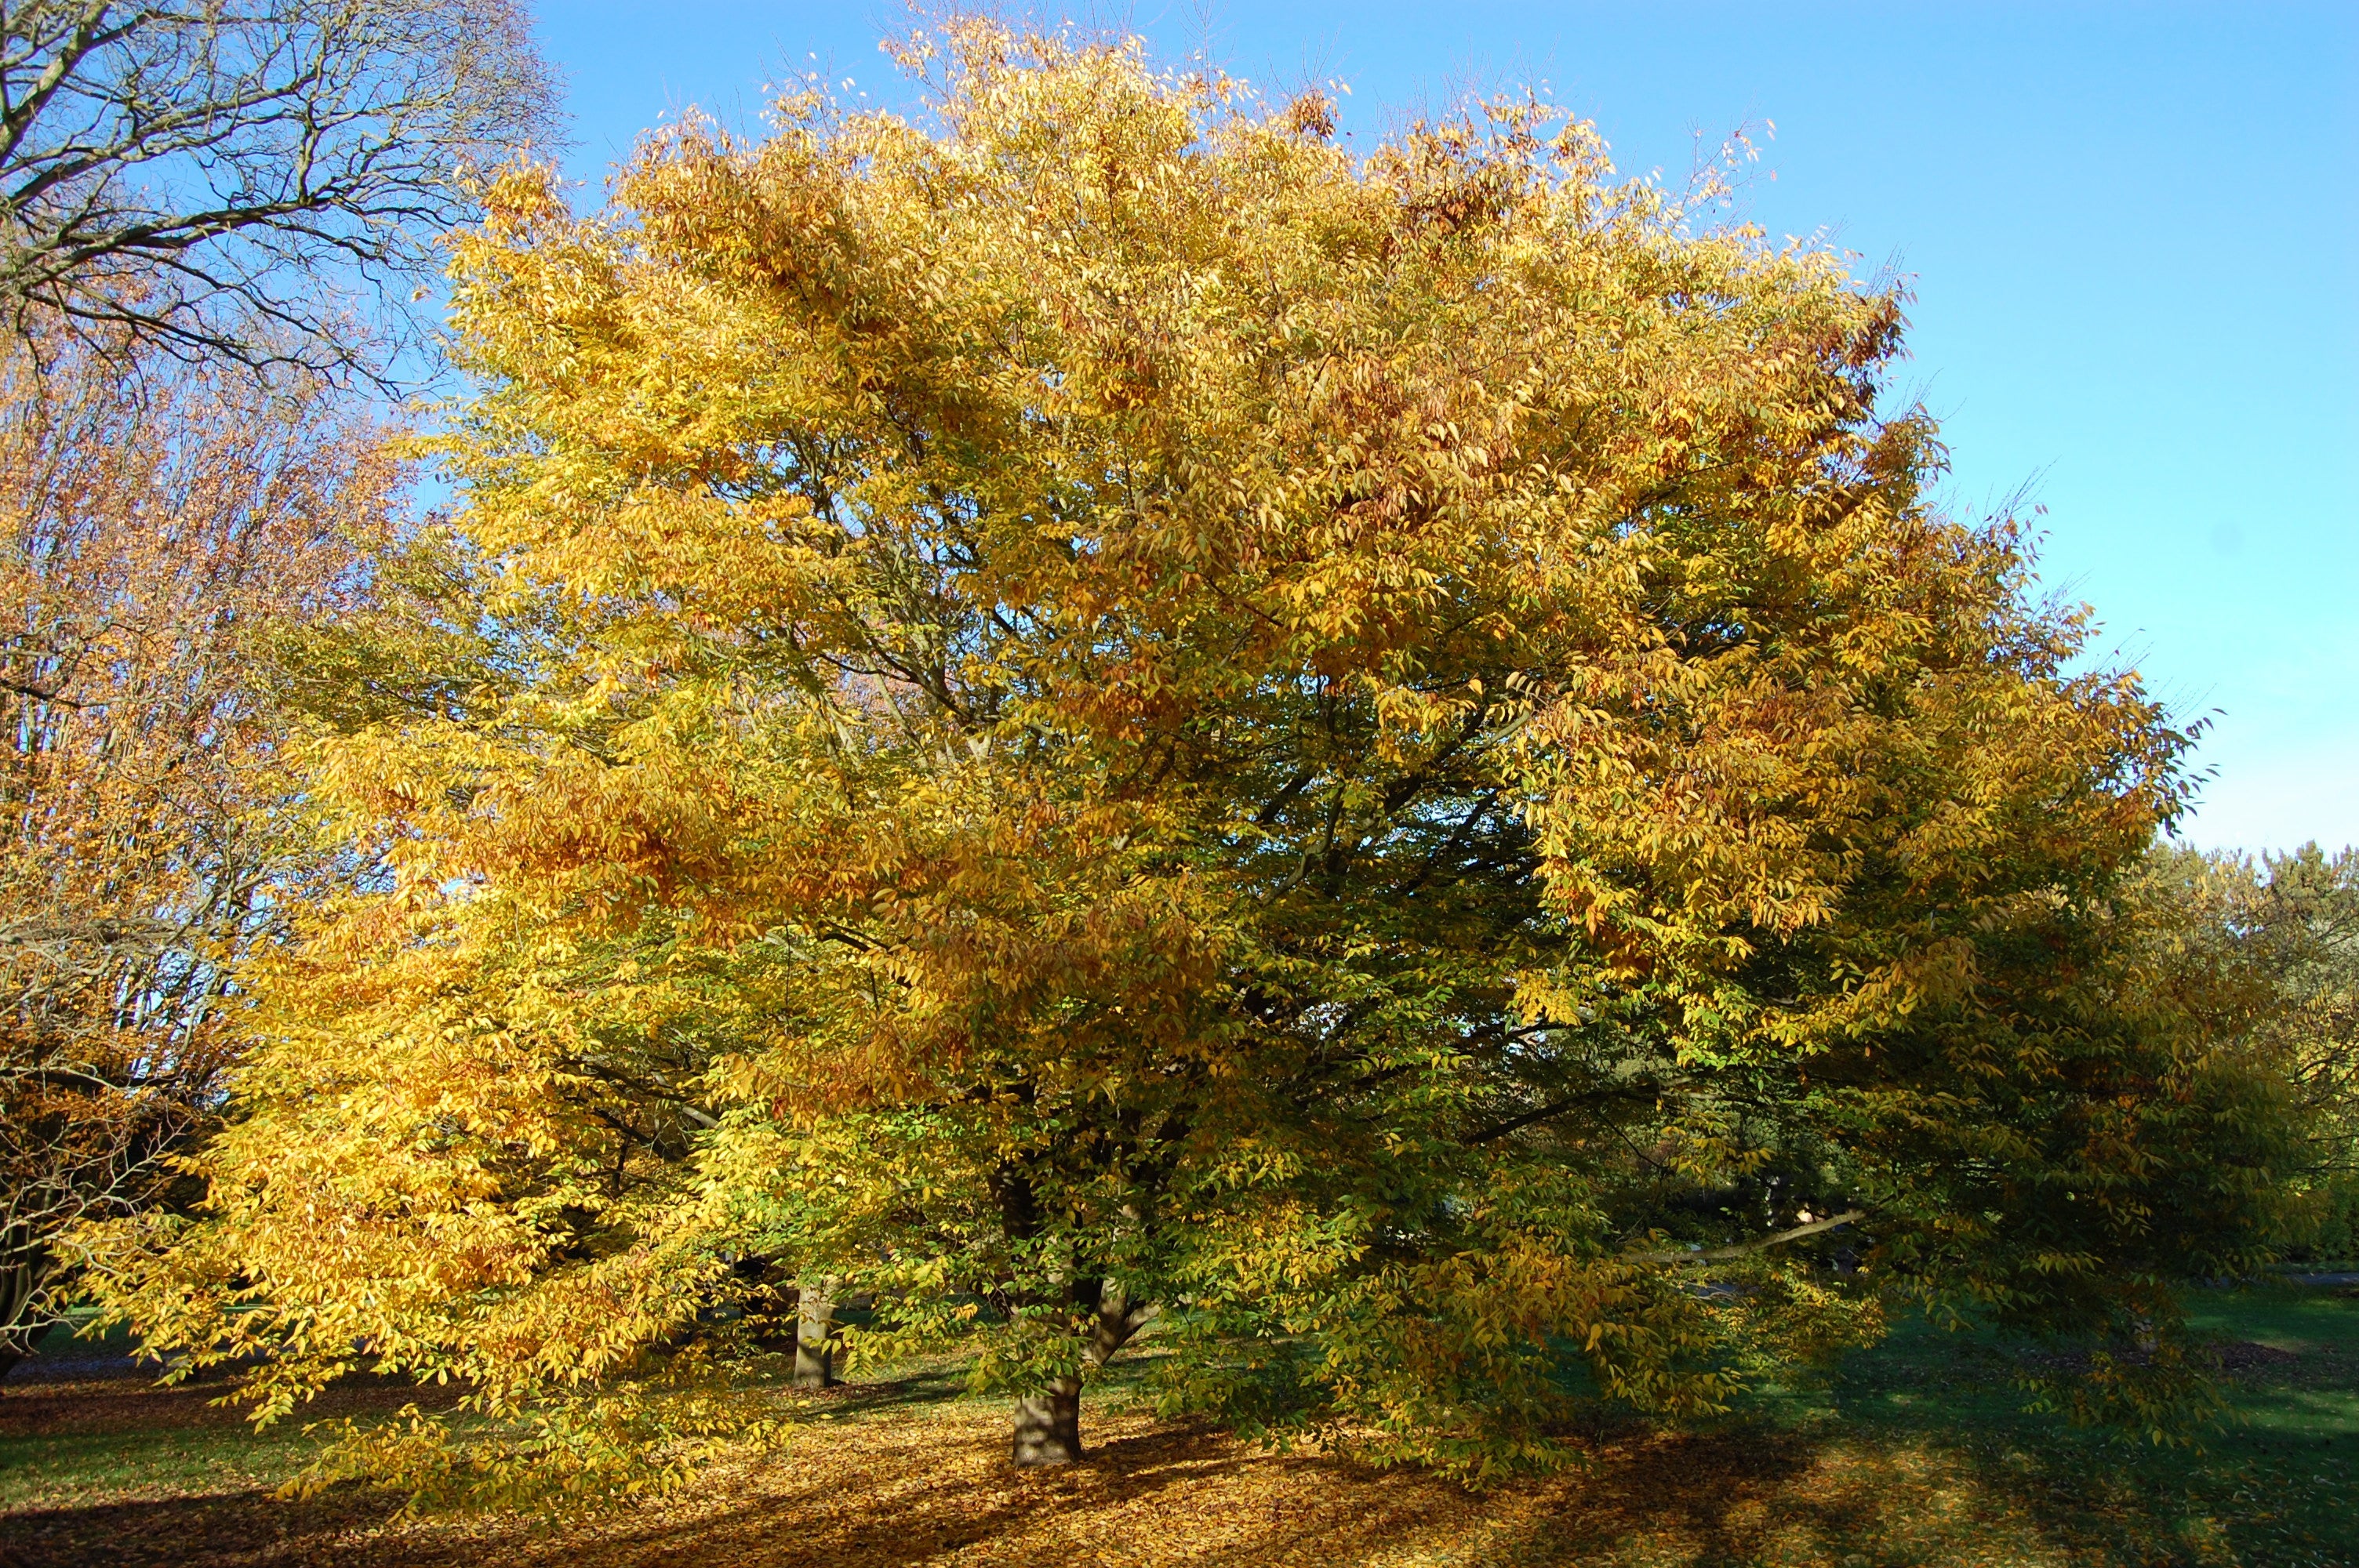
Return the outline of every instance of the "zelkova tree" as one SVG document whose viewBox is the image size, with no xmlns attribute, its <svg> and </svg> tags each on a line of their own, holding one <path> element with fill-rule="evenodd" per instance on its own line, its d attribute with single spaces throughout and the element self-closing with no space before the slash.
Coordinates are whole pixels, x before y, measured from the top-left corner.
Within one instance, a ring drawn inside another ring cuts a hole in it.
<svg viewBox="0 0 2359 1568">
<path fill-rule="evenodd" d="M 2015 525 L 1952 521 L 1927 499 L 1941 454 L 1924 416 L 1879 402 L 1903 328 L 1896 295 L 1613 173 L 1591 131 L 1507 102 L 1351 154 L 1316 95 L 1269 110 L 1219 76 L 1158 73 L 1137 50 L 967 26 L 901 51 L 936 87 L 928 124 L 795 98 L 759 143 L 693 124 L 648 142 L 599 216 L 571 217 L 543 177 L 513 175 L 454 253 L 456 345 L 480 386 L 443 445 L 465 505 L 387 571 L 408 585 L 340 656 L 309 776 L 384 877 L 310 914 L 301 946 L 256 971 L 255 1044 L 235 1122 L 204 1156 L 209 1217 L 105 1233 L 115 1307 L 190 1366 L 256 1352 L 252 1394 L 279 1411 L 355 1364 L 460 1380 L 516 1442 L 495 1453 L 424 1419 L 358 1440 L 367 1458 L 490 1490 L 538 1475 L 622 1487 L 765 1418 L 728 1390 L 782 1336 L 792 1290 L 862 1304 L 855 1354 L 962 1339 L 981 1384 L 1017 1395 L 1016 1458 L 1071 1459 L 1093 1370 L 1147 1332 L 1168 1403 L 1480 1474 L 1561 1457 L 1567 1416 L 1599 1400 L 1671 1417 L 1718 1408 L 1750 1372 L 1858 1341 L 1902 1298 L 2053 1333 L 2174 1339 L 2171 1279 L 2241 1266 L 2265 1245 L 2280 1145 L 2272 1101 L 2141 968 L 2123 878 L 2180 804 L 2180 737 L 2127 676 L 2077 673 L 2082 623 L 2037 603 Z M 2103 1359 L 2115 1400 L 2158 1418 L 2170 1357 Z"/>
</svg>

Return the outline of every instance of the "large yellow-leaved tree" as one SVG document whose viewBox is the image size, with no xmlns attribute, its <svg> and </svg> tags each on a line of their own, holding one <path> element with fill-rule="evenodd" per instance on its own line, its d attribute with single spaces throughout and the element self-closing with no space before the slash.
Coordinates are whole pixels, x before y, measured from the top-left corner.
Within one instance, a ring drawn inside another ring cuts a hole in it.
<svg viewBox="0 0 2359 1568">
<path fill-rule="evenodd" d="M 300 946 L 255 969 L 254 1045 L 201 1220 L 106 1234 L 115 1304 L 189 1365 L 241 1356 L 266 1411 L 358 1365 L 460 1382 L 494 1423 L 361 1433 L 357 1452 L 486 1496 L 544 1479 L 627 1489 L 766 1420 L 765 1357 L 831 1357 L 840 1305 L 855 1355 L 962 1343 L 978 1382 L 1016 1395 L 1016 1457 L 1071 1458 L 1085 1383 L 1144 1332 L 1169 1405 L 1481 1474 L 1562 1457 L 1568 1416 L 1600 1400 L 1672 1418 L 1718 1408 L 1751 1372 L 1854 1343 L 1907 1297 L 2053 1333 L 2136 1336 L 2152 1354 L 2100 1359 L 2112 1405 L 2160 1422 L 2174 1390 L 2172 1279 L 2245 1265 L 2266 1245 L 2282 1145 L 2272 1098 L 2154 984 L 2123 881 L 2180 803 L 2180 737 L 2128 676 L 2081 671 L 2082 624 L 2038 601 L 2015 525 L 1949 518 L 1929 498 L 1942 456 L 1926 417 L 1888 399 L 1901 303 L 1825 252 L 1711 222 L 1712 202 L 1618 179 L 1591 130 L 1505 101 L 1350 152 L 1319 95 L 1268 105 L 1218 74 L 1157 70 L 1136 46 L 962 25 L 900 49 L 934 88 L 924 123 L 794 97 L 758 142 L 693 124 L 651 140 L 587 218 L 537 174 L 506 177 L 455 251 L 454 341 L 477 386 L 440 443 L 464 505 L 385 563 L 381 611 L 325 638 L 310 789 L 381 873 L 308 914 Z"/>
</svg>

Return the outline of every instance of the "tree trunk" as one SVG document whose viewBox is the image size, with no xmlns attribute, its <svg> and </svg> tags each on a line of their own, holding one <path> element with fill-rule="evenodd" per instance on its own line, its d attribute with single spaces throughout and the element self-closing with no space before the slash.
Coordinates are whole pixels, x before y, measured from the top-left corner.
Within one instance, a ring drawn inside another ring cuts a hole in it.
<svg viewBox="0 0 2359 1568">
<path fill-rule="evenodd" d="M 1016 1465 L 1026 1466 L 1076 1463 L 1082 1455 L 1078 1422 L 1082 1381 L 1078 1371 L 1060 1377 L 1037 1392 L 1017 1398 L 1012 1453 Z M 1152 1304 L 1132 1306 L 1123 1287 L 1112 1279 L 1098 1281 L 1096 1318 L 1082 1357 L 1089 1367 L 1104 1366 L 1158 1312 Z"/>
<path fill-rule="evenodd" d="M 1078 1374 L 1067 1374 L 1053 1380 L 1044 1390 L 1017 1398 L 1011 1457 L 1018 1466 L 1032 1466 L 1076 1463 L 1082 1455 L 1078 1426 L 1082 1382 Z"/>
<path fill-rule="evenodd" d="M 825 1388 L 836 1385 L 835 1346 L 831 1338 L 836 1280 L 814 1277 L 804 1281 L 799 1286 L 795 1357 L 794 1384 L 803 1388 Z"/>
<path fill-rule="evenodd" d="M 0 1268 L 0 1378 L 5 1378 L 21 1359 L 31 1354 L 55 1325 L 55 1318 L 35 1314 L 35 1308 L 47 1271 L 47 1257 L 38 1248 L 21 1250 Z"/>
</svg>

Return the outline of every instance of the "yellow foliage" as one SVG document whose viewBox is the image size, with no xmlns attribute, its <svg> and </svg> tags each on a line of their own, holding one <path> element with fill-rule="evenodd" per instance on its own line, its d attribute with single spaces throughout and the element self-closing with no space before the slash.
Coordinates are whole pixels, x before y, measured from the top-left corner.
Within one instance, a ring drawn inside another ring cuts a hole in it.
<svg viewBox="0 0 2359 1568">
<path fill-rule="evenodd" d="M 1171 1348 L 1169 1399 L 1274 1433 L 1313 1429 L 1478 1475 L 1562 1459 L 1565 1414 L 1601 1398 L 1673 1416 L 1716 1408 L 1751 1368 L 1864 1336 L 1888 1289 L 2084 1331 L 2151 1311 L 2157 1281 L 2250 1249 L 2266 1203 L 2200 1173 L 2268 1168 L 2266 1130 L 2214 1105 L 2180 1027 L 2123 979 L 2118 877 L 2180 806 L 2179 737 L 2127 675 L 2076 675 L 2082 624 L 2035 603 L 2017 525 L 1947 518 L 1927 498 L 1943 460 L 1930 420 L 1889 395 L 1903 302 L 1826 251 L 1713 222 L 1715 194 L 1620 180 L 1591 128 L 1509 98 L 1353 154 L 1314 103 L 1270 108 L 1233 79 L 1156 70 L 1135 43 L 1014 35 L 975 21 L 901 49 L 938 94 L 925 123 L 793 96 L 758 142 L 691 121 L 646 141 L 603 213 L 575 217 L 545 173 L 511 171 L 453 250 L 455 347 L 477 384 L 435 447 L 465 498 L 447 529 L 392 558 L 375 693 L 326 709 L 310 774 L 384 881 L 311 914 L 300 949 L 251 975 L 263 1011 L 236 1125 L 206 1159 L 212 1210 L 176 1251 L 121 1253 L 124 1310 L 200 1359 L 259 1348 L 279 1407 L 354 1360 L 464 1381 L 495 1413 L 599 1412 L 662 1451 L 645 1391 L 757 1370 L 793 1281 L 840 1280 L 857 1353 L 970 1338 L 985 1382 L 1068 1390 L 1142 1328 Z M 1821 1266 L 1769 1262 L 1774 1237 L 1847 1204 L 1869 1219 L 1810 1241 Z M 1729 1253 L 1712 1271 L 1658 1260 L 1667 1241 Z"/>
</svg>

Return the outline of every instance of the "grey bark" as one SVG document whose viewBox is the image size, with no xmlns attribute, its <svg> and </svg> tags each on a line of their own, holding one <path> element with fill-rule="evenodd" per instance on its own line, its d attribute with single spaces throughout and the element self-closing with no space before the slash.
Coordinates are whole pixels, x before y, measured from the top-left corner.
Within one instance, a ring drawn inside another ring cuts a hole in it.
<svg viewBox="0 0 2359 1568">
<path fill-rule="evenodd" d="M 794 1380 L 797 1387 L 823 1388 L 834 1386 L 837 1381 L 834 1341 L 832 1336 L 837 1280 L 815 1277 L 804 1280 L 799 1287 Z"/>
<path fill-rule="evenodd" d="M 1677 1263 L 1728 1260 L 1783 1242 L 1832 1230 L 1866 1217 L 1865 1210 L 1854 1209 L 1819 1220 L 1804 1224 L 1746 1242 L 1712 1249 L 1669 1249 L 1621 1254 L 1621 1260 L 1635 1263 Z"/>
<path fill-rule="evenodd" d="M 1039 1389 L 1016 1399 L 1011 1456 L 1019 1467 L 1077 1463 L 1084 1454 L 1078 1426 L 1083 1376 L 1078 1371 L 1059 1376 Z M 1132 1305 L 1123 1286 L 1109 1278 L 1100 1281 L 1094 1318 L 1082 1356 L 1086 1368 L 1103 1367 L 1158 1314 L 1153 1303 Z"/>
<path fill-rule="evenodd" d="M 1016 1399 L 1012 1458 L 1018 1466 L 1035 1466 L 1078 1463 L 1082 1454 L 1078 1424 L 1082 1383 L 1079 1374 L 1066 1374 L 1051 1381 L 1046 1388 Z"/>
</svg>

